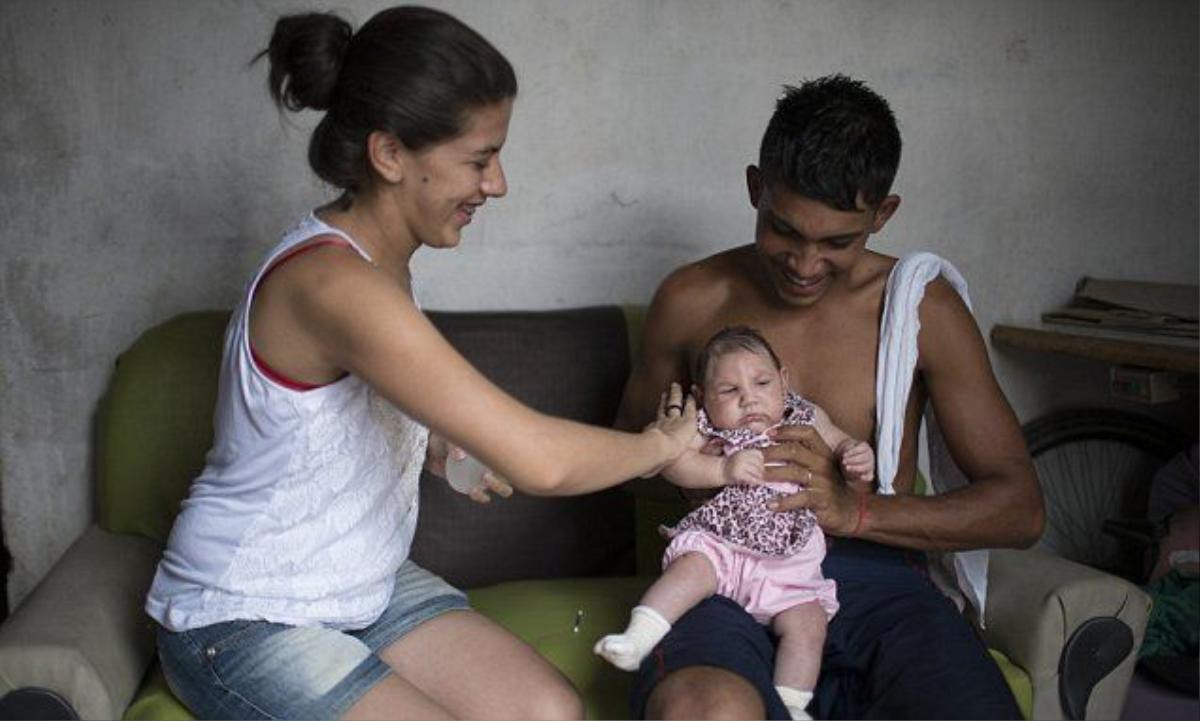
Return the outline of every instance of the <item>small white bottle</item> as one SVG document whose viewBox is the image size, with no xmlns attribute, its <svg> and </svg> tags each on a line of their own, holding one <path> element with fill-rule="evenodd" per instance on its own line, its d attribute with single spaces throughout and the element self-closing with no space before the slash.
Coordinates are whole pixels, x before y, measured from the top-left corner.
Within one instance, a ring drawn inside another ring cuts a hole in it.
<svg viewBox="0 0 1200 721">
<path fill-rule="evenodd" d="M 456 459 L 452 453 L 446 458 L 446 476 L 452 488 L 461 493 L 467 494 L 476 489 L 484 486 L 483 476 L 487 469 L 479 461 L 468 455 L 461 460 Z"/>
</svg>

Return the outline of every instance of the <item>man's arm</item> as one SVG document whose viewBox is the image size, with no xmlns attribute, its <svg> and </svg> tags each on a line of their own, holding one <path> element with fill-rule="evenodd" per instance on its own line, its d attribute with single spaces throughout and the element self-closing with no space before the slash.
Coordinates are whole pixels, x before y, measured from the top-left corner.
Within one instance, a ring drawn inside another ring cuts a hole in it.
<svg viewBox="0 0 1200 721">
<path fill-rule="evenodd" d="M 1028 547 L 1040 536 L 1044 521 L 1040 488 L 1017 419 L 997 383 L 980 332 L 964 303 L 944 281 L 931 282 L 920 308 L 919 369 L 952 456 L 971 482 L 968 486 L 934 496 L 855 496 L 842 480 L 831 452 L 815 432 L 780 433 L 783 444 L 767 451 L 768 460 L 783 460 L 790 465 L 767 472 L 770 478 L 806 483 L 809 470 L 813 471 L 809 490 L 780 502 L 780 508 L 811 507 L 818 516 L 823 528 L 834 535 L 853 536 L 891 545 L 928 550 L 958 550 L 983 547 Z"/>
<path fill-rule="evenodd" d="M 660 394 L 672 382 L 678 382 L 686 391 L 690 386 L 690 374 L 688 370 L 687 340 L 691 331 L 694 315 L 684 312 L 689 297 L 688 266 L 668 276 L 658 288 L 647 311 L 642 333 L 641 351 L 633 363 L 631 374 L 626 384 L 614 426 L 619 429 L 632 431 L 640 429 L 653 419 Z M 633 479 L 625 487 L 648 496 L 674 500 L 679 499 L 679 491 L 665 483 L 661 478 Z"/>
<path fill-rule="evenodd" d="M 658 400 L 663 390 L 672 382 L 679 382 L 686 393 L 691 386 L 687 344 L 698 326 L 695 310 L 697 301 L 691 276 L 695 275 L 694 266 L 685 266 L 670 274 L 659 286 L 648 308 L 642 332 L 641 352 L 634 360 L 630 377 L 626 385 L 615 423 L 616 428 L 624 430 L 639 430 L 654 419 Z"/>
</svg>

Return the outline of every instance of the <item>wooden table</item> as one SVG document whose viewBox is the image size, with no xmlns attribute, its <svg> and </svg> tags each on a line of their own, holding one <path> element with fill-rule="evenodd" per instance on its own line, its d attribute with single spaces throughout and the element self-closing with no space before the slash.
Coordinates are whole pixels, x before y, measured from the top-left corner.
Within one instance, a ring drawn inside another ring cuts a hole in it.
<svg viewBox="0 0 1200 721">
<path fill-rule="evenodd" d="M 994 345 L 1033 351 L 1066 354 L 1121 365 L 1130 365 L 1189 374 L 1200 373 L 1200 347 L 1196 339 L 1142 334 L 1054 324 L 1041 324 L 1035 327 L 998 324 L 991 329 L 990 338 Z"/>
</svg>

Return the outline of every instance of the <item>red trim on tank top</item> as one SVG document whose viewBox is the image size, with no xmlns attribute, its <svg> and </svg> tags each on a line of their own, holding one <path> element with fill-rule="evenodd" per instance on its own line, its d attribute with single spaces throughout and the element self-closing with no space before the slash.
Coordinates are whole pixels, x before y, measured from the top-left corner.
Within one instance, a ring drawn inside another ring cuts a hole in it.
<svg viewBox="0 0 1200 721">
<path fill-rule="evenodd" d="M 251 296 L 251 300 L 264 280 L 282 264 L 303 253 L 324 246 L 338 246 L 354 249 L 350 243 L 336 235 L 327 234 L 313 237 L 321 240 L 314 240 L 292 249 L 272 263 L 262 274 L 256 284 Z M 312 384 L 292 379 L 274 369 L 257 353 L 252 344 L 248 342 L 252 361 L 259 370 L 272 381 L 289 389 L 297 391 L 307 391 L 312 390 L 336 383 L 336 380 L 325 384 Z"/>
<path fill-rule="evenodd" d="M 295 380 L 287 377 L 274 369 L 263 360 L 257 353 L 251 344 L 250 351 L 252 360 L 259 370 L 272 381 L 291 390 L 300 391 L 307 391 L 316 389 L 330 384 L 311 384 Z"/>
</svg>

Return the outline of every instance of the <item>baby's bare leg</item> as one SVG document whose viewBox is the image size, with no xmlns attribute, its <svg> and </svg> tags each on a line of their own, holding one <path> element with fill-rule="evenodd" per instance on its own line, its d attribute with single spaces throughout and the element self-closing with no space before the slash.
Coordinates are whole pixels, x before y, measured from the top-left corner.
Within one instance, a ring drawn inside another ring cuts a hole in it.
<svg viewBox="0 0 1200 721">
<path fill-rule="evenodd" d="M 698 552 L 691 552 L 676 558 L 646 593 L 639 604 L 632 609 L 630 623 L 623 633 L 604 636 L 595 644 L 594 651 L 619 668 L 632 671 L 637 669 L 641 662 L 667 633 L 674 622 L 695 605 L 715 592 L 717 585 L 716 571 L 708 558 Z"/>
<path fill-rule="evenodd" d="M 656 610 L 670 623 L 674 623 L 685 613 L 701 601 L 716 592 L 718 581 L 716 573 L 711 561 L 701 553 L 689 552 L 677 558 L 669 564 L 662 575 L 647 591 L 641 601 L 641 605 L 650 607 Z"/>
<path fill-rule="evenodd" d="M 777 615 L 772 621 L 772 628 L 779 637 L 774 681 L 794 718 L 809 718 L 804 710 L 811 698 L 820 670 L 826 633 L 827 621 L 825 613 L 818 602 L 813 601 L 795 606 Z"/>
</svg>

